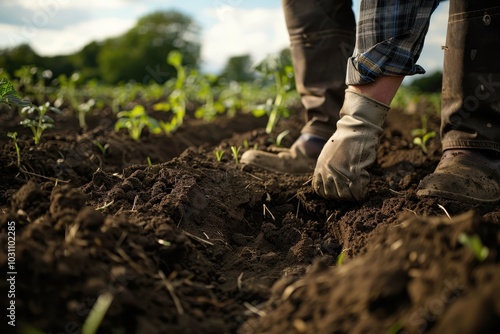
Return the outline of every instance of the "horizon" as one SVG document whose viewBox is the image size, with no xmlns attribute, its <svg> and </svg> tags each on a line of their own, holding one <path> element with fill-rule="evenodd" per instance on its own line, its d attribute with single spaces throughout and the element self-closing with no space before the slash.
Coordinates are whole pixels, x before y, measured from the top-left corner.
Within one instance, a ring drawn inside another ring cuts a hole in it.
<svg viewBox="0 0 500 334">
<path fill-rule="evenodd" d="M 254 62 L 258 62 L 268 55 L 276 53 L 290 45 L 280 1 L 255 0 L 251 2 L 243 0 L 214 0 L 210 1 L 194 0 L 174 4 L 173 0 L 150 0 L 138 3 L 127 0 L 112 0 L 105 2 L 95 0 L 79 1 L 59 0 L 4 0 L 1 6 L 5 7 L 0 12 L 0 35 L 7 37 L 0 41 L 0 49 L 10 48 L 27 43 L 38 55 L 46 57 L 69 55 L 79 51 L 91 42 L 100 42 L 123 34 L 134 26 L 139 18 L 156 11 L 176 10 L 191 17 L 200 28 L 200 42 L 201 46 L 200 67 L 203 72 L 216 74 L 220 72 L 230 57 L 249 54 Z M 441 48 L 444 44 L 447 18 L 448 2 L 440 4 L 433 16 L 423 51 L 418 63 L 426 69 L 428 74 L 442 69 L 443 55 Z M 353 7 L 356 17 L 359 16 L 359 0 L 355 0 Z M 413 80 L 414 76 L 405 80 Z"/>
</svg>

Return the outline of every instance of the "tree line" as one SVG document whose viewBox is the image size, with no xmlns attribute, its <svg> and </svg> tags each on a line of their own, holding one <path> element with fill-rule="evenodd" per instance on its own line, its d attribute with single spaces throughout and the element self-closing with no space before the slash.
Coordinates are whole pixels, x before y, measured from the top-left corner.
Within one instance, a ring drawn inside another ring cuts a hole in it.
<svg viewBox="0 0 500 334">
<path fill-rule="evenodd" d="M 151 82 L 163 83 L 176 75 L 175 69 L 166 63 L 166 55 L 173 50 L 179 50 L 183 56 L 183 65 L 192 69 L 198 69 L 200 65 L 201 44 L 200 39 L 200 28 L 191 17 L 177 11 L 171 10 L 152 13 L 140 18 L 135 26 L 121 36 L 107 39 L 101 42 L 92 42 L 73 54 L 48 57 L 40 56 L 27 44 L 0 50 L 0 67 L 12 77 L 17 69 L 27 65 L 52 71 L 54 77 L 64 74 L 68 77 L 77 71 L 80 75 L 80 82 L 84 82 L 94 79 L 109 84 L 132 81 L 147 84 Z M 231 80 L 242 81 L 252 80 L 253 76 L 250 69 L 251 65 L 251 59 L 249 55 L 243 55 L 230 58 L 221 74 Z"/>
</svg>

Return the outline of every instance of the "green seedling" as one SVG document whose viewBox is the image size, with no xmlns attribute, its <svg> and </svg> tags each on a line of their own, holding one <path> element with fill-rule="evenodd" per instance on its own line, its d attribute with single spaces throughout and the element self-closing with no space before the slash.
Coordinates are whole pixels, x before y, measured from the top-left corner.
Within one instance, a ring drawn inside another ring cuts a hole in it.
<svg viewBox="0 0 500 334">
<path fill-rule="evenodd" d="M 460 243 L 465 246 L 471 250 L 478 261 L 483 262 L 487 258 L 489 254 L 489 250 L 487 247 L 483 246 L 482 242 L 480 238 L 477 234 L 471 236 L 464 233 L 461 233 L 458 238 L 459 243 Z"/>
<path fill-rule="evenodd" d="M 248 149 L 249 147 L 249 143 L 248 139 L 246 139 L 243 141 L 243 145 L 245 149 Z"/>
<path fill-rule="evenodd" d="M 42 136 L 45 131 L 46 130 L 54 127 L 54 121 L 51 117 L 46 114 L 50 111 L 56 113 L 60 113 L 60 110 L 50 105 L 47 101 L 44 105 L 38 106 L 33 105 L 25 107 L 21 110 L 21 115 L 24 119 L 20 124 L 31 129 L 35 145 L 39 144 Z"/>
<path fill-rule="evenodd" d="M 79 124 L 82 129 L 84 129 L 87 127 L 86 120 L 86 115 L 91 111 L 95 104 L 95 99 L 91 99 L 86 102 L 78 105 L 78 114 Z"/>
<path fill-rule="evenodd" d="M 388 330 L 386 334 L 396 334 L 400 332 L 403 327 L 403 326 L 399 321 L 395 323 L 388 329 Z"/>
<path fill-rule="evenodd" d="M 20 107 L 26 107 L 32 104 L 28 101 L 22 99 L 16 90 L 11 82 L 5 78 L 1 78 L 0 81 L 0 103 L 8 105 L 14 105 Z"/>
<path fill-rule="evenodd" d="M 237 147 L 235 146 L 231 146 L 231 151 L 233 155 L 234 161 L 235 159 L 235 164 L 238 165 L 239 163 L 239 153 L 241 149 L 241 146 Z"/>
<path fill-rule="evenodd" d="M 58 77 L 59 87 L 59 97 L 62 101 L 67 100 L 73 111 L 78 113 L 79 126 L 83 129 L 87 128 L 86 119 L 86 114 L 89 113 L 92 108 L 95 104 L 95 100 L 91 99 L 85 102 L 83 101 L 83 97 L 79 89 L 77 89 L 76 84 L 80 78 L 80 74 L 76 72 L 69 77 L 63 74 Z"/>
<path fill-rule="evenodd" d="M 285 137 L 289 134 L 290 131 L 288 130 L 286 130 L 278 134 L 277 138 L 276 139 L 276 146 L 281 147 L 282 141 L 284 138 Z"/>
<path fill-rule="evenodd" d="M 215 152 L 216 158 L 218 162 L 221 162 L 222 158 L 225 153 L 225 151 L 223 150 L 215 150 Z"/>
<path fill-rule="evenodd" d="M 96 140 L 94 140 L 94 143 L 98 148 L 101 152 L 103 156 L 106 156 L 107 152 L 108 147 L 109 149 L 109 144 L 102 145 L 101 143 Z"/>
<path fill-rule="evenodd" d="M 268 99 L 265 105 L 261 105 L 255 110 L 253 112 L 255 116 L 260 116 L 264 114 L 269 114 L 269 119 L 266 128 L 266 133 L 271 133 L 272 132 L 280 117 L 289 115 L 289 111 L 283 104 L 287 93 L 293 90 L 294 74 L 292 65 L 286 63 L 282 56 L 269 56 L 254 67 L 256 71 L 267 77 L 273 77 L 276 89 L 276 95 L 274 99 Z"/>
<path fill-rule="evenodd" d="M 436 136 L 436 132 L 434 131 L 429 131 L 427 126 L 428 120 L 428 119 L 426 115 L 422 115 L 421 119 L 422 127 L 418 129 L 415 129 L 411 130 L 411 135 L 414 137 L 413 142 L 416 145 L 420 146 L 423 152 L 423 153 L 427 154 L 427 143 L 428 141 Z"/>
<path fill-rule="evenodd" d="M 215 100 L 214 95 L 212 91 L 212 85 L 217 81 L 217 77 L 213 75 L 202 75 L 197 71 L 192 71 L 188 79 L 189 86 L 193 86 L 197 88 L 196 89 L 195 100 L 204 102 L 200 107 L 196 109 L 195 113 L 195 117 L 204 119 L 206 121 L 212 121 L 216 118 L 218 114 L 222 113 L 225 109 L 223 103 Z"/>
<path fill-rule="evenodd" d="M 152 162 L 150 157 L 148 155 L 147 158 L 147 163 L 150 168 L 152 166 Z"/>
<path fill-rule="evenodd" d="M 346 257 L 346 251 L 344 251 L 346 250 L 342 251 L 339 255 L 337 259 L 337 266 L 341 266 L 344 262 Z"/>
<path fill-rule="evenodd" d="M 83 325 L 82 330 L 82 334 L 95 334 L 99 327 L 113 300 L 113 295 L 108 292 L 100 295 L 92 308 Z"/>
<path fill-rule="evenodd" d="M 153 106 L 153 110 L 159 111 L 172 112 L 173 116 L 170 121 L 160 121 L 159 126 L 164 132 L 165 134 L 169 135 L 181 126 L 186 112 L 186 103 L 187 99 L 185 90 L 186 76 L 186 71 L 182 64 L 182 55 L 178 50 L 170 51 L 167 57 L 167 63 L 174 67 L 177 72 L 177 77 L 175 81 L 173 89 L 168 98 L 168 102 L 158 103 Z"/>
<path fill-rule="evenodd" d="M 130 137 L 137 142 L 140 138 L 144 128 L 148 128 L 151 132 L 156 134 L 161 133 L 161 129 L 158 122 L 155 118 L 148 116 L 145 109 L 142 105 L 136 105 L 132 110 L 128 111 L 122 111 L 117 114 L 118 119 L 115 125 L 115 131 L 118 131 L 123 128 L 128 130 Z"/>
<path fill-rule="evenodd" d="M 15 149 L 17 157 L 17 164 L 20 168 L 21 166 L 21 162 L 20 149 L 18 145 L 17 138 L 17 132 L 9 132 L 8 131 L 7 136 L 12 139 Z"/>
</svg>

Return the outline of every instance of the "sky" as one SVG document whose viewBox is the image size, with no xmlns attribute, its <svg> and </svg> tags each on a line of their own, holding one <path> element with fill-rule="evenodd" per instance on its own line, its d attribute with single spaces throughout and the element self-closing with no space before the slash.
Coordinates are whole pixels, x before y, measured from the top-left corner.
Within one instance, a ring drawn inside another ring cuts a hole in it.
<svg viewBox="0 0 500 334">
<path fill-rule="evenodd" d="M 192 17 L 201 28 L 202 58 L 202 69 L 206 72 L 216 73 L 221 70 L 229 57 L 247 54 L 252 56 L 253 61 L 257 61 L 288 46 L 289 42 L 280 0 L 100 0 L 0 0 L 0 48 L 10 47 L 23 43 L 29 43 L 34 50 L 41 55 L 47 56 L 73 53 L 92 41 L 99 41 L 122 34 L 134 26 L 138 18 L 154 11 L 176 9 Z M 444 2 L 438 8 L 432 18 L 424 49 L 419 62 L 429 73 L 442 68 L 443 54 L 441 48 L 444 44 L 448 9 L 448 2 Z M 354 0 L 353 10 L 358 17 L 360 0 Z"/>
</svg>

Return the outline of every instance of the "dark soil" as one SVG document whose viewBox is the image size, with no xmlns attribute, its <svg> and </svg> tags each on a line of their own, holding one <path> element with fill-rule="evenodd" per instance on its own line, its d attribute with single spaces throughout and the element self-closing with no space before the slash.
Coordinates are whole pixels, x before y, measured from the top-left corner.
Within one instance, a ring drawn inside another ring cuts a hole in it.
<svg viewBox="0 0 500 334">
<path fill-rule="evenodd" d="M 437 137 L 430 142 L 427 155 L 412 144 L 410 130 L 420 126 L 418 117 L 391 111 L 372 174 L 368 200 L 360 204 L 340 204 L 319 198 L 310 188 L 310 176 L 281 175 L 235 166 L 229 146 L 243 146 L 244 141 L 265 149 L 282 129 L 291 129 L 283 146 L 290 146 L 302 126 L 301 116 L 282 121 L 272 136 L 264 134 L 265 120 L 243 115 L 210 123 L 188 119 L 180 130 L 168 138 L 147 134 L 138 142 L 131 141 L 125 132 L 114 133 L 112 115 L 105 111 L 89 119 L 89 131 L 81 132 L 74 117 L 62 115 L 55 129 L 47 132 L 38 146 L 34 146 L 27 130 L 16 125 L 19 121 L 13 112 L 2 112 L 1 133 L 19 131 L 22 167 L 18 166 L 13 143 L 3 134 L 0 139 L 0 227 L 2 231 L 1 271 L 7 276 L 7 230 L 13 221 L 16 227 L 15 291 L 16 327 L 8 326 L 5 316 L 0 326 L 0 333 L 21 332 L 23 328 L 35 328 L 47 333 L 79 333 L 97 299 L 110 295 L 114 298 L 97 333 L 493 333 L 500 329 L 500 206 L 471 206 L 452 201 L 417 198 L 414 192 L 420 180 L 435 169 L 441 153 Z M 477 235 L 490 252 L 483 262 L 458 241 L 460 234 Z M 1 308 L 7 310 L 9 285 L 5 279 L 0 282 Z M 226 150 L 222 162 L 216 162 L 214 149 Z M 438 132 L 439 119 L 431 118 L 429 126 Z M 104 155 L 97 146 L 110 145 Z"/>
</svg>

